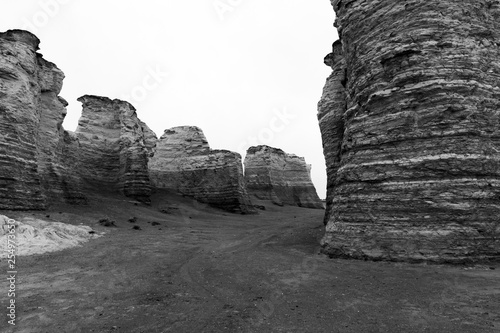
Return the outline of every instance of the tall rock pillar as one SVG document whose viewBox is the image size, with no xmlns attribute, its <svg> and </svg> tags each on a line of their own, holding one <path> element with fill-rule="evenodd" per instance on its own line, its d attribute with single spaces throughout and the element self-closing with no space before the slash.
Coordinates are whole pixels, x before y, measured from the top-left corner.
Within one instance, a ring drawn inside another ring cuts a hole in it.
<svg viewBox="0 0 500 333">
<path fill-rule="evenodd" d="M 320 123 L 328 169 L 328 205 L 326 234 L 322 241 L 323 251 L 333 256 L 394 260 L 461 261 L 494 258 L 500 255 L 500 8 L 499 1 L 485 0 L 406 0 L 334 0 L 333 5 L 337 15 L 336 26 L 341 37 L 329 59 L 334 72 L 327 83 L 319 110 Z"/>
<path fill-rule="evenodd" d="M 82 167 L 79 171 L 83 178 L 92 185 L 120 191 L 127 196 L 132 197 L 147 203 L 150 201 L 151 187 L 148 169 L 148 159 L 156 142 L 156 136 L 143 122 L 138 119 L 135 108 L 127 102 L 116 99 L 112 100 L 106 97 L 86 95 L 78 99 L 83 105 L 83 110 L 76 133 L 78 139 L 80 143 L 79 160 Z"/>
<path fill-rule="evenodd" d="M 41 90 L 39 82 L 39 61 L 40 55 L 36 53 L 40 42 L 37 37 L 28 32 L 20 30 L 10 30 L 4 33 L 0 33 L 0 209 L 44 209 L 46 205 L 46 200 L 38 172 L 37 155 L 37 136 L 41 113 L 39 106 Z"/>
</svg>

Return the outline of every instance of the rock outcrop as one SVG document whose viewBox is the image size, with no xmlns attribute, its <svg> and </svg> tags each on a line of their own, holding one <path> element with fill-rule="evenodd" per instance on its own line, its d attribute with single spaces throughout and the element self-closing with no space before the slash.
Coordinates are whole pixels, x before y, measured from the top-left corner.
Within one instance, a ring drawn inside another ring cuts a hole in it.
<svg viewBox="0 0 500 333">
<path fill-rule="evenodd" d="M 156 139 L 155 134 L 142 122 L 137 117 L 135 108 L 127 102 L 119 100 L 114 100 L 104 97 L 84 95 L 78 99 L 83 105 L 83 111 L 76 130 L 76 135 L 80 144 L 79 161 L 83 167 L 79 170 L 82 177 L 86 182 L 95 186 L 110 188 L 123 192 L 127 196 L 143 201 L 148 202 L 151 192 L 151 187 L 148 169 L 148 159 L 154 148 Z"/>
<path fill-rule="evenodd" d="M 157 188 L 169 189 L 183 195 L 190 196 L 197 200 L 228 211 L 243 213 L 254 213 L 255 211 L 249 199 L 245 187 L 240 154 L 224 150 L 211 150 L 205 136 L 200 128 L 192 126 L 182 126 L 168 129 L 158 141 L 155 152 L 149 163 L 149 170 L 152 183 Z"/>
<path fill-rule="evenodd" d="M 108 189 L 115 189 L 140 200 L 148 201 L 151 190 L 147 166 L 148 159 L 153 153 L 156 142 L 156 135 L 138 119 L 134 107 L 125 102 L 92 96 L 85 96 L 80 99 L 85 105 L 77 133 L 65 131 L 62 125 L 66 112 L 67 102 L 59 96 L 65 74 L 54 64 L 47 61 L 37 52 L 40 41 L 30 32 L 19 30 L 10 30 L 0 34 L 0 209 L 45 209 L 50 203 L 63 202 L 74 204 L 83 204 L 87 202 L 85 192 L 91 190 L 96 185 L 104 185 Z"/>
<path fill-rule="evenodd" d="M 444 1 L 390 0 L 372 1 L 334 0 L 333 4 L 337 15 L 336 25 L 340 38 L 325 62 L 333 68 L 319 106 L 319 117 L 328 171 L 328 205 L 326 234 L 322 241 L 323 251 L 333 256 L 393 260 L 461 261 L 498 258 L 500 254 L 500 63 L 500 6 L 497 1 L 484 0 Z"/>
<path fill-rule="evenodd" d="M 37 37 L 28 32 L 20 30 L 10 30 L 0 35 L 0 209 L 44 209 L 48 203 L 58 200 L 74 203 L 82 203 L 86 200 L 80 189 L 80 182 L 73 177 L 73 169 L 66 167 L 72 164 L 71 157 L 64 155 L 66 134 L 61 125 L 66 113 L 66 102 L 58 95 L 61 89 L 64 75 L 55 65 L 45 60 L 37 51 L 40 42 Z"/>
<path fill-rule="evenodd" d="M 322 203 L 312 183 L 310 173 L 310 165 L 306 164 L 305 159 L 292 154 L 287 154 L 283 150 L 267 146 L 262 145 L 249 148 L 244 162 L 245 168 L 245 178 L 247 186 L 247 190 L 250 195 L 262 200 L 269 200 L 279 205 L 296 205 L 300 207 L 315 208 L 324 208 Z"/>
</svg>

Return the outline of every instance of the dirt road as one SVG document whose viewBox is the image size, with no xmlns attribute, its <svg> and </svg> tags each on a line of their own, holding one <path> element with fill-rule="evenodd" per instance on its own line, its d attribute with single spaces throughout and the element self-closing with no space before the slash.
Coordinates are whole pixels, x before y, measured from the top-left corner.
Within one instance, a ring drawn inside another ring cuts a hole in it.
<svg viewBox="0 0 500 333">
<path fill-rule="evenodd" d="M 318 242 L 323 232 L 322 219 L 323 211 L 265 204 L 266 210 L 257 215 L 234 215 L 213 209 L 184 198 L 164 194 L 156 196 L 152 206 L 145 206 L 115 197 L 95 197 L 90 207 L 56 207 L 49 212 L 29 212 L 46 220 L 88 225 L 105 235 L 80 247 L 52 253 L 18 258 L 17 326 L 11 327 L 2 319 L 2 332 L 266 332 L 500 332 L 500 266 L 455 267 L 432 265 L 353 261 L 330 259 L 318 253 Z M 96 223 L 102 217 L 116 221 L 117 228 L 105 228 Z M 10 217 L 19 218 L 26 213 L 0 212 Z M 2 294 L 2 309 L 6 305 Z M 2 291 L 7 285 L 2 281 Z M 129 222 L 135 216 L 137 221 Z"/>
</svg>

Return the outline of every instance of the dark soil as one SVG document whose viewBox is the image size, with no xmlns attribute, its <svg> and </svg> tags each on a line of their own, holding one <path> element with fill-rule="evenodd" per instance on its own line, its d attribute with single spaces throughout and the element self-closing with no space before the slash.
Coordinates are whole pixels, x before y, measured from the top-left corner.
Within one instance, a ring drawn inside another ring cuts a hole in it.
<svg viewBox="0 0 500 333">
<path fill-rule="evenodd" d="M 327 258 L 319 253 L 319 240 L 323 233 L 323 211 L 256 202 L 265 208 L 256 215 L 237 215 L 223 212 L 181 197 L 159 192 L 150 207 L 119 196 L 94 197 L 89 207 L 59 206 L 44 212 L 0 212 L 12 218 L 30 214 L 46 220 L 88 225 L 105 235 L 80 247 L 46 254 L 18 258 L 17 326 L 11 328 L 4 313 L 0 332 L 31 332 L 35 333 L 86 332 L 334 332 L 500 332 L 500 265 L 454 266 L 354 261 Z M 2 309 L 6 307 L 6 279 L 0 283 L 2 290 Z M 103 219 L 115 222 L 116 228 L 104 227 L 98 222 Z M 142 230 L 133 230 L 129 221 L 131 216 L 137 217 L 133 223 Z"/>
</svg>

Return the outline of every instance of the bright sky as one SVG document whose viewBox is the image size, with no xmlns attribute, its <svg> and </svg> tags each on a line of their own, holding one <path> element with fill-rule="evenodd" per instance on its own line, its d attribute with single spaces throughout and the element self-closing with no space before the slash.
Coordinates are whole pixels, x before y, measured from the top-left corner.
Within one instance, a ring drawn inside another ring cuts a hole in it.
<svg viewBox="0 0 500 333">
<path fill-rule="evenodd" d="M 160 137 L 165 129 L 182 125 L 194 125 L 202 128 L 212 148 L 236 151 L 244 157 L 247 148 L 253 145 L 266 144 L 303 157 L 312 165 L 312 178 L 320 197 L 325 198 L 326 176 L 320 132 L 316 116 L 317 106 L 325 81 L 331 70 L 323 64 L 323 57 L 331 51 L 331 44 L 338 37 L 333 27 L 334 13 L 329 0 L 39 0 L 0 0 L 0 31 L 19 28 L 34 32 L 41 40 L 40 51 L 46 59 L 56 64 L 66 75 L 61 95 L 70 103 L 64 127 L 69 130 L 75 130 L 81 113 L 81 104 L 75 100 L 86 93 L 127 100 L 136 107 L 139 117 Z"/>
</svg>

